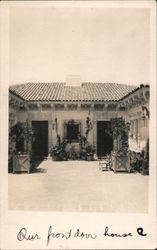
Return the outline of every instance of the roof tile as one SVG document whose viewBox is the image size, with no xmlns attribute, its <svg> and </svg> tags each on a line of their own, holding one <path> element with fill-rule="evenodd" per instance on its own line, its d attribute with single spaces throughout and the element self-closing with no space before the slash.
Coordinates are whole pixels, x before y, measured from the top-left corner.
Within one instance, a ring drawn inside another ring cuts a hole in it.
<svg viewBox="0 0 157 250">
<path fill-rule="evenodd" d="M 82 83 L 82 86 L 66 86 L 65 83 L 59 83 L 53 82 L 55 83 L 29 83 L 17 85 L 14 85 L 10 86 L 9 90 L 16 95 L 27 101 L 91 101 L 117 101 L 119 100 L 133 91 L 137 88 L 137 86 L 133 86 L 121 84 L 113 83 Z"/>
</svg>

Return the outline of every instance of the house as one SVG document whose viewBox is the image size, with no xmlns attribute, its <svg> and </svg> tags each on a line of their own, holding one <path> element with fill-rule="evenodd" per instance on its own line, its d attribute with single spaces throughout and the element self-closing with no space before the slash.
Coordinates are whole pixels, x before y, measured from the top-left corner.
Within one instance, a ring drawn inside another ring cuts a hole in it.
<svg viewBox="0 0 157 250">
<path fill-rule="evenodd" d="M 88 135 L 88 140 L 96 149 L 96 154 L 100 157 L 108 153 L 110 153 L 113 148 L 113 138 L 106 133 L 106 129 L 110 124 L 111 118 L 123 117 L 125 121 L 130 123 L 129 142 L 130 149 L 136 151 L 140 151 L 144 148 L 149 137 L 149 86 L 147 85 L 133 86 L 114 83 L 83 83 L 79 86 L 67 86 L 66 83 L 52 82 L 54 83 L 29 83 L 9 86 L 9 124 L 10 128 L 19 121 L 22 122 L 27 122 L 36 132 L 36 141 L 30 146 L 36 155 L 40 155 L 47 156 L 52 144 L 55 145 L 57 138 L 57 133 L 61 138 L 66 138 L 70 145 L 74 145 L 77 150 L 78 142 L 78 135 L 85 135 L 88 121 L 90 123 L 90 127 Z"/>
</svg>

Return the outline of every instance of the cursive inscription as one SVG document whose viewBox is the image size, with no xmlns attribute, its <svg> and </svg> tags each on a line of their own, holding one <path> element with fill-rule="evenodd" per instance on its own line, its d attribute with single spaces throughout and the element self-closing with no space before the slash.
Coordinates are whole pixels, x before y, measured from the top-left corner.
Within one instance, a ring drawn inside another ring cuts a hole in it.
<svg viewBox="0 0 157 250">
<path fill-rule="evenodd" d="M 56 233 L 52 232 L 52 226 L 49 226 L 47 240 L 47 246 L 49 244 L 50 240 L 50 238 L 62 238 L 66 239 L 66 240 L 71 238 L 71 228 L 68 232 L 64 233 Z"/>
<path fill-rule="evenodd" d="M 39 235 L 35 233 L 36 234 L 29 234 L 27 233 L 27 229 L 26 228 L 22 228 L 18 233 L 17 235 L 17 239 L 20 241 L 27 240 L 31 240 L 29 241 L 36 240 L 37 238 L 37 240 L 41 239 Z"/>
<path fill-rule="evenodd" d="M 105 236 L 112 237 L 128 237 L 128 236 L 132 237 L 133 236 L 131 232 L 129 233 L 125 233 L 121 234 L 117 233 L 109 233 L 109 229 L 106 225 L 105 230 L 105 231 L 103 235 Z"/>
<path fill-rule="evenodd" d="M 147 234 L 145 234 L 143 229 L 144 228 L 140 227 L 138 228 L 137 229 L 137 233 L 141 236 L 147 236 Z"/>
<path fill-rule="evenodd" d="M 63 239 L 63 238 L 67 240 L 73 237 L 73 238 L 92 239 L 96 239 L 97 235 L 94 235 L 90 233 L 86 233 L 79 230 L 81 229 L 77 229 L 75 233 L 72 234 L 72 230 L 71 228 L 68 232 L 64 233 L 63 232 L 57 233 L 59 232 L 55 233 L 52 230 L 52 226 L 49 226 L 47 240 L 47 245 L 49 245 L 51 237 L 52 238 L 58 238 Z"/>
<path fill-rule="evenodd" d="M 95 240 L 96 238 L 100 236 L 101 235 L 96 235 L 95 233 L 91 233 L 82 231 L 78 228 L 74 230 L 72 229 L 70 229 L 66 232 L 55 232 L 53 227 L 49 225 L 46 237 L 47 245 L 48 246 L 52 238 L 53 239 L 63 239 L 68 240 L 72 238 L 87 239 Z M 39 234 L 35 233 L 32 233 L 34 234 L 28 232 L 26 227 L 22 227 L 24 228 L 21 228 L 17 235 L 17 240 L 21 242 L 22 240 L 31 241 L 40 240 L 41 238 Z M 114 234 L 108 226 L 105 226 L 104 232 L 102 232 L 101 237 L 103 234 L 103 236 L 111 238 L 123 238 L 132 237 L 133 235 L 131 232 L 125 233 L 114 232 Z M 138 227 L 136 230 L 137 234 L 142 237 L 147 236 L 147 235 L 142 227 Z"/>
<path fill-rule="evenodd" d="M 90 233 L 87 233 L 81 232 L 78 228 L 76 232 L 74 235 L 75 238 L 81 238 L 92 239 L 96 239 L 97 237 L 97 235 L 94 235 Z"/>
</svg>

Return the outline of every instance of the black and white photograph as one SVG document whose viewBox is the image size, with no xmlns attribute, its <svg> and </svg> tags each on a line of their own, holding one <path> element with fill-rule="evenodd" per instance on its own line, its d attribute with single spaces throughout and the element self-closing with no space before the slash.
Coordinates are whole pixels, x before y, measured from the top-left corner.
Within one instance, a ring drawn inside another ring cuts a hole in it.
<svg viewBox="0 0 157 250">
<path fill-rule="evenodd" d="M 7 203 L 6 208 L 9 214 L 23 215 L 25 222 L 18 225 L 15 248 L 36 247 L 35 241 L 39 244 L 41 236 L 36 233 L 38 226 L 34 226 L 33 220 L 27 218 L 27 214 L 32 213 L 32 217 L 41 214 L 53 214 L 58 213 L 62 216 L 66 213 L 74 215 L 89 216 L 87 225 L 94 214 L 116 218 L 120 215 L 132 222 L 137 220 L 132 218 L 145 218 L 146 223 L 141 219 L 143 224 L 138 226 L 135 238 L 139 235 L 145 242 L 148 228 L 142 228 L 153 219 L 150 215 L 155 207 L 155 191 L 149 195 L 156 182 L 155 176 L 156 168 L 154 155 L 156 147 L 155 141 L 156 133 L 155 117 L 156 91 L 153 72 L 152 33 L 152 12 L 155 8 L 154 2 L 136 5 L 118 4 L 118 1 L 111 1 L 113 5 L 106 1 L 102 2 L 90 1 L 81 2 L 65 1 L 50 1 L 34 3 L 18 1 L 22 3 L 9 4 L 8 21 L 8 69 L 7 84 L 4 89 L 7 97 L 7 105 L 3 111 L 7 122 L 6 133 L 6 149 L 7 155 L 5 159 L 7 182 Z M 98 237 L 92 228 L 97 220 L 94 216 L 91 224 L 88 228 L 89 234 L 81 231 L 78 226 L 75 231 L 69 231 L 68 237 L 62 232 L 52 233 L 53 226 L 49 225 L 47 247 L 51 238 L 55 238 L 55 244 L 49 247 L 60 249 L 85 248 L 96 249 L 100 248 L 107 249 L 104 244 L 91 243 Z M 111 238 L 117 237 L 131 238 L 135 234 L 121 225 L 119 230 L 117 224 L 112 231 L 106 224 L 104 236 Z M 90 244 L 83 239 L 80 245 L 67 243 L 72 234 L 76 237 L 89 239 Z M 29 221 L 33 224 L 34 236 L 28 236 L 28 230 L 25 224 L 29 225 Z M 119 242 L 116 249 L 127 247 L 123 242 Z M 130 244 L 140 250 L 141 242 Z M 116 242 L 106 246 L 115 250 Z M 151 246 L 150 238 L 145 246 Z"/>
<path fill-rule="evenodd" d="M 148 206 L 149 144 L 149 118 L 150 114 L 149 101 L 150 97 L 149 70 L 149 10 L 145 9 L 93 9 L 89 8 L 83 9 L 72 8 L 68 9 L 58 9 L 52 8 L 40 9 L 36 8 L 19 10 L 15 8 L 10 11 L 10 43 L 11 66 L 10 79 L 12 84 L 9 88 L 9 201 L 9 209 L 34 210 L 70 211 L 101 212 L 147 212 Z M 30 175 L 19 174 L 24 171 Z M 20 186 L 23 192 L 18 192 Z"/>
</svg>

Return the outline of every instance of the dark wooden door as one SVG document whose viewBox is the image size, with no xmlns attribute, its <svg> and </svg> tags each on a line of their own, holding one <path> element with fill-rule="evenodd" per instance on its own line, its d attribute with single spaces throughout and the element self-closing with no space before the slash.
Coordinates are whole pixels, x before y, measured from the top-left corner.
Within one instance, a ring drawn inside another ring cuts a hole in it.
<svg viewBox="0 0 157 250">
<path fill-rule="evenodd" d="M 97 124 L 97 153 L 98 157 L 101 157 L 107 155 L 105 154 L 110 154 L 113 148 L 113 141 L 112 136 L 107 133 L 108 129 L 109 131 L 110 126 L 110 122 L 108 121 L 98 121 Z"/>
<path fill-rule="evenodd" d="M 35 139 L 32 145 L 32 149 L 33 153 L 34 156 L 43 157 L 48 155 L 48 121 L 32 121 L 32 127 L 35 132 Z"/>
</svg>

